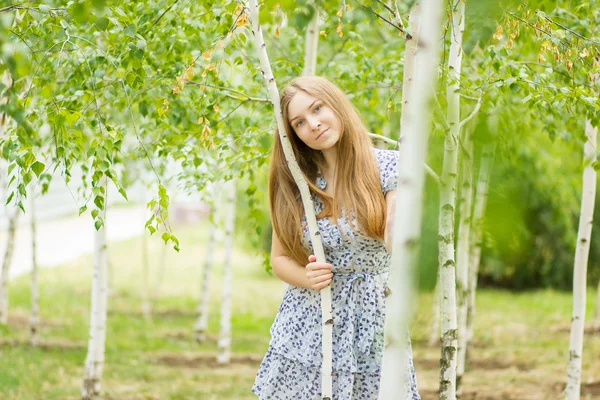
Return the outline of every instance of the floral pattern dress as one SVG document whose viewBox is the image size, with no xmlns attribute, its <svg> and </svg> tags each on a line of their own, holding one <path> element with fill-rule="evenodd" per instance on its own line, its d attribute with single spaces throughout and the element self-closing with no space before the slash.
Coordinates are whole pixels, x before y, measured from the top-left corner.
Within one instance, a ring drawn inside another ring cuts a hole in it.
<svg viewBox="0 0 600 400">
<path fill-rule="evenodd" d="M 361 237 L 353 231 L 350 224 L 356 224 L 355 217 L 342 215 L 334 225 L 326 217 L 317 220 L 325 251 L 326 259 L 333 267 L 332 293 L 333 335 L 333 400 L 376 400 L 379 392 L 382 356 L 384 347 L 385 289 L 388 277 L 391 258 L 385 247 L 383 240 Z M 267 352 L 259 368 L 252 391 L 262 400 L 321 400 L 321 366 L 322 362 L 320 292 L 311 289 L 301 288 L 289 285 L 270 331 L 272 338 Z M 396 188 L 396 168 L 398 157 L 397 151 L 373 149 L 380 174 L 383 195 Z M 407 369 L 407 392 L 402 400 L 420 400 L 412 358 L 410 339 L 407 339 L 408 364 Z M 312 248 L 308 228 L 305 228 L 303 245 L 308 250 Z M 323 209 L 323 202 L 315 195 L 314 207 L 317 214 Z M 316 184 L 325 189 L 326 183 L 322 176 L 318 176 Z"/>
</svg>

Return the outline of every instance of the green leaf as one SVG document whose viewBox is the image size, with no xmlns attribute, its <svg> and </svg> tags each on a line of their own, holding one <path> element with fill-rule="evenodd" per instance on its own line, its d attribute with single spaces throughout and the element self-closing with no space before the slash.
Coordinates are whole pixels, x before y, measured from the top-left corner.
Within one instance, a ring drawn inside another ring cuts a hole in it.
<svg viewBox="0 0 600 400">
<path fill-rule="evenodd" d="M 164 232 L 161 237 L 165 243 L 166 244 L 171 239 L 171 235 L 169 233 L 165 232 Z"/>
<path fill-rule="evenodd" d="M 45 165 L 42 163 L 38 161 L 37 161 L 32 164 L 31 168 L 38 178 L 39 178 L 45 168 Z"/>
<path fill-rule="evenodd" d="M 11 192 L 11 193 L 8 198 L 5 204 L 8 205 L 14 196 L 15 192 Z"/>
<path fill-rule="evenodd" d="M 99 231 L 100 229 L 103 225 L 103 221 L 99 219 L 97 219 L 94 224 L 96 231 Z"/>
<path fill-rule="evenodd" d="M 94 198 L 94 204 L 101 210 L 105 209 L 104 208 L 104 197 L 100 195 L 99 195 Z"/>
<path fill-rule="evenodd" d="M 99 211 L 97 209 L 93 209 L 95 210 L 92 210 L 91 214 L 94 219 L 98 216 Z"/>
<path fill-rule="evenodd" d="M 153 226 L 149 226 L 147 227 L 150 232 L 151 235 L 155 233 L 156 231 L 156 230 Z"/>
<path fill-rule="evenodd" d="M 80 216 L 87 210 L 87 206 L 86 205 L 82 205 L 84 206 L 80 207 L 79 212 L 79 216 Z"/>
<path fill-rule="evenodd" d="M 118 192 L 122 195 L 125 200 L 128 201 L 128 199 L 125 189 L 121 187 L 122 188 L 119 188 Z"/>
</svg>

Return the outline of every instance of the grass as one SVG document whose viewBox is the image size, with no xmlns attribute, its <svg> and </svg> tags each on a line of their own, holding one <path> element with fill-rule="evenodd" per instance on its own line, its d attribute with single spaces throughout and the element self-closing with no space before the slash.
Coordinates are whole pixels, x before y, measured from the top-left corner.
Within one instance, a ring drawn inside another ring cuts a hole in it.
<svg viewBox="0 0 600 400">
<path fill-rule="evenodd" d="M 208 342 L 200 345 L 192 340 L 206 237 L 203 229 L 184 228 L 178 233 L 182 246 L 181 253 L 167 252 L 165 276 L 161 279 L 152 319 L 146 320 L 141 313 L 141 239 L 135 239 L 110 246 L 112 285 L 109 307 L 106 359 L 102 385 L 106 399 L 132 400 L 137 399 L 255 399 L 250 390 L 260 360 L 268 346 L 269 328 L 283 294 L 284 284 L 265 274 L 258 259 L 241 251 L 234 252 L 233 313 L 233 364 L 225 367 L 216 365 L 216 339 L 219 324 L 220 268 L 216 266 L 211 289 L 211 311 Z M 517 293 L 482 289 L 479 294 L 474 346 L 470 354 L 471 367 L 463 379 L 463 399 L 558 399 L 565 382 L 571 307 L 570 294 L 551 291 Z M 91 257 L 83 257 L 63 267 L 40 272 L 41 344 L 36 348 L 28 347 L 29 276 L 21 276 L 10 284 L 10 326 L 0 328 L 0 398 L 10 400 L 79 399 L 88 335 Z M 418 308 L 412 325 L 413 345 L 420 391 L 424 400 L 437 398 L 439 348 L 426 345 L 431 319 L 432 297 L 429 292 L 418 296 Z M 600 332 L 586 334 L 582 399 L 600 398 Z M 162 249 L 159 238 L 150 238 L 151 285 L 156 285 Z M 592 312 L 595 293 L 590 291 L 588 313 Z M 215 260 L 223 260 L 223 252 L 217 252 Z"/>
</svg>

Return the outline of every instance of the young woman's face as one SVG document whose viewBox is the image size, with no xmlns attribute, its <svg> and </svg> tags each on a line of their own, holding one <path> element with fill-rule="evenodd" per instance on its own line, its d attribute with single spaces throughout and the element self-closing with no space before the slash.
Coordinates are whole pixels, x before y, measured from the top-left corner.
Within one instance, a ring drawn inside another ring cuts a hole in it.
<svg viewBox="0 0 600 400">
<path fill-rule="evenodd" d="M 326 105 L 323 101 L 312 96 L 301 90 L 299 90 L 293 97 L 288 106 L 288 114 L 289 122 L 297 136 L 308 146 L 315 150 L 327 150 L 334 147 L 338 141 L 341 133 L 341 123 L 334 113 L 332 109 Z"/>
</svg>

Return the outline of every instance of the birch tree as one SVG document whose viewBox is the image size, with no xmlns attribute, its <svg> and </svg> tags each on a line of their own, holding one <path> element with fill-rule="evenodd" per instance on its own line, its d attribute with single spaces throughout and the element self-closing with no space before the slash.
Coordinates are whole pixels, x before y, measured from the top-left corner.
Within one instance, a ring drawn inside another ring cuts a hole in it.
<svg viewBox="0 0 600 400">
<path fill-rule="evenodd" d="M 569 355 L 567 374 L 567 383 L 565 393 L 565 400 L 578 400 L 580 396 L 581 374 L 583 351 L 583 340 L 585 324 L 587 279 L 587 268 L 593 219 L 596 191 L 596 174 L 595 167 L 597 155 L 597 137 L 598 129 L 588 120 L 585 127 L 584 162 L 582 193 L 580 216 L 574 266 L 573 295 L 573 309 L 570 334 Z"/>
<path fill-rule="evenodd" d="M 2 270 L 0 276 L 0 324 L 7 325 L 8 323 L 9 301 L 8 283 L 10 274 L 10 268 L 12 261 L 15 241 L 16 227 L 19 211 L 16 207 L 9 214 L 6 246 L 2 263 Z"/>
<path fill-rule="evenodd" d="M 383 356 L 381 385 L 379 399 L 391 399 L 406 398 L 408 373 L 407 344 L 407 328 L 410 312 L 410 304 L 412 297 L 412 272 L 417 260 L 420 238 L 421 217 L 423 204 L 424 164 L 430 128 L 429 103 L 437 77 L 438 45 L 441 26 L 441 11 L 443 7 L 439 0 L 423 0 L 411 9 L 407 42 L 403 83 L 408 90 L 403 95 L 402 122 L 403 145 L 398 148 L 400 153 L 397 173 L 398 185 L 396 193 L 392 255 L 389 283 L 391 294 L 388 299 L 386 315 L 385 336 L 386 345 Z M 419 64 L 419 71 L 414 67 Z"/>
<path fill-rule="evenodd" d="M 600 279 L 598 284 L 597 291 L 597 295 L 595 309 L 594 319 L 593 326 L 595 330 L 600 330 Z"/>
<path fill-rule="evenodd" d="M 150 267 L 148 257 L 148 235 L 145 226 L 142 232 L 141 242 L 142 262 L 142 314 L 146 320 L 151 318 L 150 290 L 150 285 L 149 281 L 150 277 Z"/>
<path fill-rule="evenodd" d="M 481 251 L 483 232 L 483 225 L 487 200 L 490 175 L 494 156 L 495 148 L 495 144 L 485 144 L 481 152 L 481 159 L 474 201 L 471 235 L 469 253 L 469 277 L 467 319 L 467 343 L 466 348 L 468 349 L 473 337 L 473 322 L 475 314 L 475 304 L 479 265 L 481 256 Z"/>
<path fill-rule="evenodd" d="M 460 78 L 463 52 L 462 47 L 462 39 L 464 28 L 465 0 L 453 0 L 451 9 L 452 15 L 451 23 L 449 65 L 449 76 L 450 82 L 447 88 L 447 101 L 448 105 L 447 118 L 450 128 L 445 137 L 443 167 L 440 190 L 439 229 L 438 239 L 439 253 L 440 298 L 441 312 L 440 323 L 441 329 L 440 388 L 440 399 L 451 400 L 456 399 L 456 363 L 457 341 L 456 291 L 455 268 L 454 239 L 454 223 L 458 153 L 458 145 L 460 126 Z"/>
<path fill-rule="evenodd" d="M 308 76 L 315 75 L 316 71 L 318 42 L 319 36 L 319 9 L 315 5 L 314 10 L 314 14 L 307 28 L 305 39 L 304 69 L 303 75 Z"/>
<path fill-rule="evenodd" d="M 222 288 L 220 329 L 218 343 L 218 364 L 227 364 L 230 362 L 231 342 L 231 324 L 232 302 L 231 297 L 232 293 L 231 289 L 232 285 L 232 265 L 233 245 L 235 222 L 236 196 L 236 180 L 232 179 L 228 184 L 227 203 L 226 201 L 227 214 L 225 224 L 225 231 L 224 248 L 225 256 L 223 264 L 223 269 Z"/>
<path fill-rule="evenodd" d="M 30 223 L 31 233 L 32 255 L 31 286 L 31 305 L 30 328 L 30 332 L 29 341 L 31 346 L 36 346 L 38 342 L 39 320 L 39 302 L 38 279 L 37 247 L 37 235 L 35 197 L 35 191 L 32 191 L 31 195 L 30 210 Z"/>
<path fill-rule="evenodd" d="M 473 154 L 472 127 L 464 130 L 462 150 L 461 165 L 462 172 L 459 205 L 459 214 L 460 218 L 458 227 L 456 256 L 457 262 L 456 278 L 457 282 L 457 299 L 458 315 L 457 319 L 458 333 L 457 376 L 457 388 L 465 371 L 467 344 L 467 322 L 469 286 L 469 257 L 473 190 L 472 183 L 473 171 Z M 473 111 L 459 126 L 459 129 L 477 114 L 481 105 L 481 97 Z"/>
<path fill-rule="evenodd" d="M 9 300 L 8 285 L 9 275 L 12 258 L 18 213 L 16 207 L 8 213 L 8 225 L 6 245 L 0 273 L 0 324 L 8 324 L 8 304 Z M 6 134 L 9 122 L 9 117 L 5 112 L 0 112 L 0 138 Z M 14 82 L 10 74 L 7 69 L 2 76 L 2 84 L 7 92 L 11 89 Z M 7 104 L 9 100 L 8 94 L 5 96 L 0 96 L 0 106 Z M 6 203 L 9 203 L 12 195 L 8 199 Z"/>
<path fill-rule="evenodd" d="M 259 55 L 261 72 L 268 88 L 269 98 L 274 109 L 278 129 L 287 163 L 291 173 L 299 189 L 301 196 L 314 253 L 318 262 L 326 262 L 324 251 L 319 232 L 308 185 L 296 160 L 283 122 L 278 89 L 271 69 L 259 20 L 259 6 L 257 0 L 249 0 L 249 6 L 250 20 L 252 27 L 253 38 Z M 332 365 L 332 351 L 333 321 L 331 309 L 332 304 L 331 295 L 331 290 L 328 286 L 320 291 L 322 320 L 322 350 L 323 358 L 321 376 L 322 399 L 333 399 L 332 379 L 333 370 Z"/>
<path fill-rule="evenodd" d="M 93 275 L 92 279 L 91 302 L 90 325 L 87 355 L 85 365 L 82 389 L 82 398 L 85 400 L 93 400 L 100 399 L 102 371 L 104 366 L 107 312 L 107 288 L 108 286 L 107 247 L 105 226 L 106 222 L 106 209 L 107 205 L 105 204 L 101 213 L 101 217 L 103 222 L 101 226 L 96 226 L 94 238 Z M 106 194 L 106 184 L 107 180 L 105 176 L 100 179 L 100 186 L 105 189 L 102 191 Z"/>
<path fill-rule="evenodd" d="M 194 337 L 197 342 L 204 342 L 206 339 L 206 332 L 208 328 L 208 324 L 210 289 L 210 280 L 212 272 L 212 268 L 214 261 L 214 254 L 217 232 L 217 209 L 216 205 L 218 193 L 218 187 L 215 182 L 212 191 L 212 198 L 210 199 L 208 224 L 209 224 L 208 240 L 206 244 L 204 266 L 202 276 L 199 305 L 197 309 L 198 315 L 194 328 Z"/>
</svg>

